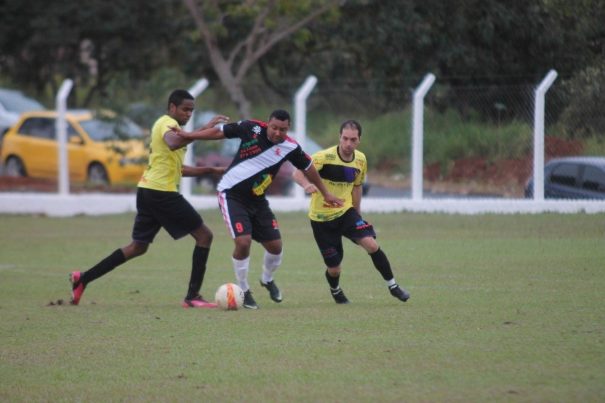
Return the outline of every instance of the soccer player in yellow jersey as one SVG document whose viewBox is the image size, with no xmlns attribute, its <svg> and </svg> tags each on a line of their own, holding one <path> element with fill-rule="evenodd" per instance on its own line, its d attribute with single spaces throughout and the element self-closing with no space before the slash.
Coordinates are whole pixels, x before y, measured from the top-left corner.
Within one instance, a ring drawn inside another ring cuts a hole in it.
<svg viewBox="0 0 605 403">
<path fill-rule="evenodd" d="M 138 184 L 136 199 L 137 212 L 132 231 L 132 241 L 127 245 L 115 251 L 85 272 L 75 271 L 69 274 L 72 285 L 72 303 L 77 306 L 87 285 L 129 260 L 145 253 L 162 226 L 175 240 L 189 234 L 195 239 L 195 246 L 193 251 L 191 275 L 186 295 L 182 307 L 215 307 L 215 304 L 205 301 L 200 294 L 213 235 L 193 206 L 177 190 L 182 176 L 195 176 L 208 173 L 222 174 L 225 168 L 193 167 L 183 165 L 186 145 L 192 141 L 179 136 L 172 130 L 186 124 L 191 117 L 194 107 L 194 97 L 185 90 L 176 89 L 169 96 L 167 113 L 158 119 L 152 127 L 149 163 Z M 201 130 L 212 139 L 219 139 L 222 135 L 221 129 L 214 127 L 229 120 L 225 116 L 217 115 Z"/>
<path fill-rule="evenodd" d="M 362 126 L 356 120 L 347 120 L 341 125 L 338 145 L 319 151 L 312 156 L 313 163 L 328 191 L 344 201 L 343 207 L 328 206 L 314 185 L 308 181 L 297 169 L 293 175 L 295 181 L 304 188 L 306 192 L 312 194 L 310 203 L 309 216 L 314 236 L 327 269 L 325 275 L 330 287 L 331 294 L 337 304 L 345 304 L 350 303 L 339 285 L 343 255 L 342 237 L 346 237 L 362 247 L 369 255 L 374 265 L 385 281 L 391 294 L 395 297 L 404 302 L 410 298 L 410 294 L 396 283 L 388 258 L 376 242 L 376 234 L 372 225 L 361 218 L 361 208 L 362 186 L 367 170 L 366 156 L 356 149 L 361 141 Z"/>
</svg>

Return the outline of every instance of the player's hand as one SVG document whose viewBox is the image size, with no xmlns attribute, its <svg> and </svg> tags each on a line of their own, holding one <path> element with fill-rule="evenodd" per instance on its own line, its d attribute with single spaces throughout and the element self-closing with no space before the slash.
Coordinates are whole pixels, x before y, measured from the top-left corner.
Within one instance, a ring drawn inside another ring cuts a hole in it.
<svg viewBox="0 0 605 403">
<path fill-rule="evenodd" d="M 314 193 L 318 191 L 317 187 L 314 184 L 310 183 L 305 186 L 304 185 L 304 190 L 306 194 L 310 194 Z"/>
<path fill-rule="evenodd" d="M 215 115 L 205 126 L 205 128 L 211 128 L 219 124 L 223 124 L 229 122 L 230 118 L 224 115 Z"/>
<path fill-rule="evenodd" d="M 325 204 L 326 205 L 330 207 L 342 207 L 344 204 L 344 200 L 339 198 L 338 198 L 330 193 L 328 193 L 328 194 L 324 196 L 324 200 Z"/>
</svg>

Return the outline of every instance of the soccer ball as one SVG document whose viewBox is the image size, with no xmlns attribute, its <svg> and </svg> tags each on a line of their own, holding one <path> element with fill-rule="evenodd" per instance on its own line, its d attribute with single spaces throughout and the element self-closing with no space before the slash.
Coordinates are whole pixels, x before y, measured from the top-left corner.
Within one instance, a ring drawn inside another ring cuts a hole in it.
<svg viewBox="0 0 605 403">
<path fill-rule="evenodd" d="M 227 283 L 220 286 L 216 292 L 215 296 L 215 300 L 218 307 L 227 310 L 237 310 L 243 306 L 244 298 L 244 293 L 242 289 L 237 285 L 232 283 Z"/>
</svg>

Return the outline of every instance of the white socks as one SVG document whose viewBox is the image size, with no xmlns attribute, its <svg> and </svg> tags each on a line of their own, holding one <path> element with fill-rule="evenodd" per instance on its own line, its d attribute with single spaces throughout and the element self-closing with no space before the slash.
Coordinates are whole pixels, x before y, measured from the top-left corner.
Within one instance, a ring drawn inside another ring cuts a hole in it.
<svg viewBox="0 0 605 403">
<path fill-rule="evenodd" d="M 277 270 L 281 263 L 283 253 L 277 254 L 278 255 L 271 254 L 266 251 L 265 250 L 263 262 L 262 282 L 266 284 L 273 281 L 273 273 Z M 244 292 L 249 290 L 250 288 L 248 280 L 248 276 L 250 257 L 240 260 L 232 258 L 234 272 L 239 285 Z"/>
<path fill-rule="evenodd" d="M 241 287 L 244 292 L 249 291 L 248 274 L 250 257 L 240 260 L 232 258 L 233 266 L 235 275 L 240 287 Z"/>
<path fill-rule="evenodd" d="M 282 261 L 283 252 L 277 255 L 271 254 L 265 251 L 264 256 L 263 268 L 262 277 L 262 282 L 266 284 L 273 281 L 273 273 L 277 270 L 280 265 Z"/>
</svg>

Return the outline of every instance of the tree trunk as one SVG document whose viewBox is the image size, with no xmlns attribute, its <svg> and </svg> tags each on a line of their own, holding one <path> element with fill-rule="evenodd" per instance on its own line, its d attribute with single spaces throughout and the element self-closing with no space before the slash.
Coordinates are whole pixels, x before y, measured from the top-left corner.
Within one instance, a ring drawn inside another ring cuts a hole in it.
<svg viewBox="0 0 605 403">
<path fill-rule="evenodd" d="M 251 104 L 244 92 L 242 85 L 249 71 L 259 59 L 263 56 L 275 45 L 340 3 L 344 4 L 346 0 L 332 0 L 320 2 L 318 6 L 312 7 L 299 14 L 283 15 L 271 15 L 277 6 L 277 0 L 271 0 L 261 8 L 255 17 L 250 31 L 246 34 L 230 49 L 220 49 L 219 41 L 209 22 L 205 20 L 206 14 L 213 15 L 215 25 L 222 25 L 222 20 L 228 16 L 221 11 L 221 2 L 193 0 L 183 0 L 191 15 L 202 37 L 208 51 L 213 68 L 231 99 L 237 107 L 241 118 L 246 119 L 251 118 Z M 274 28 L 267 27 L 275 24 Z"/>
</svg>

